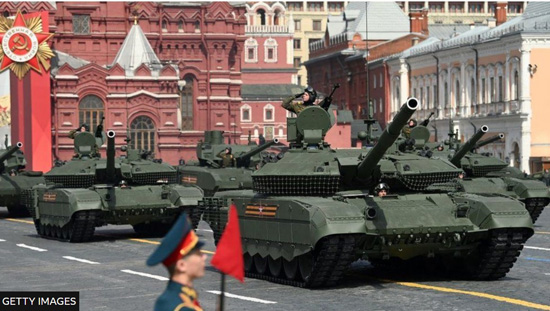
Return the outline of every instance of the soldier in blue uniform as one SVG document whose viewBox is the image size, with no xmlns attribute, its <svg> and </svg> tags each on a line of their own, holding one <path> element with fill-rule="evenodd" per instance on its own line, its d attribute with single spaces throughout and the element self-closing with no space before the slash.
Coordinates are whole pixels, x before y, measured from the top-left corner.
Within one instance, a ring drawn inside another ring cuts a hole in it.
<svg viewBox="0 0 550 311">
<path fill-rule="evenodd" d="M 154 311 L 181 311 L 202 310 L 198 300 L 198 296 L 193 287 L 193 281 L 203 276 L 205 272 L 206 255 L 200 251 L 204 243 L 200 241 L 192 228 L 191 222 L 186 214 L 182 214 L 162 241 L 160 245 L 147 260 L 147 265 L 152 266 L 162 263 L 167 269 L 170 275 L 170 279 L 165 290 L 157 300 L 155 304 Z"/>
</svg>

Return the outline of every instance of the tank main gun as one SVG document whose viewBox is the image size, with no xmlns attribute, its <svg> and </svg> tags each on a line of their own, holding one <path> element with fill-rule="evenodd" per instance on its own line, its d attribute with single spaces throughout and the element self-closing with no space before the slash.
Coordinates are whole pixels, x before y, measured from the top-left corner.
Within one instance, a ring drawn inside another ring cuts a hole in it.
<svg viewBox="0 0 550 311">
<path fill-rule="evenodd" d="M 279 143 L 279 139 L 276 138 L 271 141 L 265 143 L 265 144 L 256 147 L 243 154 L 239 155 L 236 159 L 237 163 L 237 166 L 241 166 L 241 163 L 245 163 L 249 161 L 251 159 L 250 158 L 263 151 L 274 145 Z"/>
<path fill-rule="evenodd" d="M 358 166 L 358 177 L 362 179 L 368 179 L 372 174 L 372 172 L 378 164 L 387 150 L 392 146 L 399 136 L 404 125 L 405 126 L 415 111 L 419 108 L 420 104 L 416 98 L 411 97 L 407 101 L 401 108 L 399 112 L 395 115 L 392 122 L 386 127 L 375 146 L 371 149 L 367 155 Z"/>
<path fill-rule="evenodd" d="M 115 137 L 116 135 L 114 131 L 111 130 L 107 132 L 107 148 L 106 153 L 107 157 L 106 168 L 106 179 L 107 183 L 114 183 L 116 178 L 115 163 Z"/>
<path fill-rule="evenodd" d="M 479 142 L 471 149 L 474 150 L 484 146 L 500 140 L 504 138 L 506 136 L 502 133 L 497 134 L 485 140 Z"/>
<path fill-rule="evenodd" d="M 451 163 L 456 166 L 458 167 L 462 166 L 460 164 L 461 159 L 470 151 L 481 138 L 489 129 L 487 125 L 483 125 L 468 141 L 461 146 L 450 160 Z"/>
<path fill-rule="evenodd" d="M 16 145 L 9 148 L 1 155 L 0 156 L 0 173 L 4 173 L 3 172 L 5 168 L 4 163 L 4 161 L 8 159 L 24 145 L 20 142 L 19 141 Z"/>
</svg>

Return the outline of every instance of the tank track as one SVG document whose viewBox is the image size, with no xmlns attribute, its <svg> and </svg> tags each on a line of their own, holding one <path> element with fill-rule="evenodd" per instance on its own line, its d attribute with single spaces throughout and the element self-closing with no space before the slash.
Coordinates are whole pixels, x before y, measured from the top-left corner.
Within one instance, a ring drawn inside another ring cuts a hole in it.
<svg viewBox="0 0 550 311">
<path fill-rule="evenodd" d="M 481 247 L 481 251 L 479 254 L 479 260 L 476 266 L 467 267 L 470 277 L 477 280 L 495 280 L 503 277 L 508 273 L 519 256 L 525 242 L 533 234 L 529 230 L 513 228 L 497 229 L 491 231 L 490 239 L 485 245 Z"/>
<path fill-rule="evenodd" d="M 90 241 L 94 234 L 96 222 L 98 218 L 98 211 L 80 211 L 75 213 L 69 223 L 62 227 L 55 225 L 42 225 L 39 220 L 34 220 L 36 229 L 39 235 L 48 238 L 72 242 L 85 242 Z"/>
<path fill-rule="evenodd" d="M 547 204 L 537 204 L 537 200 L 535 199 L 526 199 L 524 201 L 526 208 L 530 215 L 533 223 L 535 223 L 545 207 L 550 202 L 546 201 L 544 202 Z"/>
<path fill-rule="evenodd" d="M 318 245 L 318 250 L 314 250 L 314 261 L 310 276 L 305 280 L 290 280 L 284 277 L 284 272 L 282 277 L 271 276 L 268 268 L 265 274 L 261 274 L 254 272 L 245 272 L 246 277 L 261 279 L 276 283 L 298 287 L 326 287 L 335 285 L 343 278 L 344 273 L 355 259 L 355 237 L 348 235 L 337 235 L 330 236 L 322 240 Z M 297 260 L 296 256 L 293 260 Z"/>
</svg>

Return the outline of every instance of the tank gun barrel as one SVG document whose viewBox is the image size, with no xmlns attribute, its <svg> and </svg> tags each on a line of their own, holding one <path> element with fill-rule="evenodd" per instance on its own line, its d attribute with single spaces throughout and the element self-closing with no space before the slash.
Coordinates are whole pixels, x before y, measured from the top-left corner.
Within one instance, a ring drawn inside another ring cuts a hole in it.
<svg viewBox="0 0 550 311">
<path fill-rule="evenodd" d="M 4 152 L 0 157 L 0 164 L 3 171 L 3 162 L 9 158 L 23 146 L 24 145 L 20 142 L 17 142 L 16 145 L 11 147 Z"/>
<path fill-rule="evenodd" d="M 236 159 L 238 161 L 244 161 L 249 159 L 253 156 L 257 154 L 274 145 L 279 143 L 279 139 L 276 138 L 271 141 L 267 142 L 264 144 L 260 146 L 254 148 L 247 152 L 243 154 L 238 156 Z"/>
<path fill-rule="evenodd" d="M 487 125 L 483 125 L 466 143 L 464 143 L 451 159 L 450 162 L 454 165 L 458 167 L 460 167 L 460 162 L 463 157 L 470 151 L 481 138 L 489 129 Z"/>
<path fill-rule="evenodd" d="M 368 178 L 377 165 L 380 160 L 388 149 L 392 146 L 399 136 L 404 125 L 405 126 L 413 114 L 420 106 L 419 102 L 416 98 L 412 97 L 407 100 L 407 101 L 401 108 L 399 112 L 395 115 L 392 122 L 386 127 L 375 146 L 371 149 L 367 155 L 358 166 L 358 177 L 362 179 Z"/>
<path fill-rule="evenodd" d="M 107 132 L 107 154 L 106 173 L 107 183 L 114 183 L 115 179 L 115 137 L 116 135 L 114 131 L 111 130 Z"/>
<path fill-rule="evenodd" d="M 475 145 L 473 149 L 477 149 L 484 146 L 500 140 L 504 138 L 506 136 L 502 133 L 497 134 L 485 140 L 479 142 Z"/>
</svg>

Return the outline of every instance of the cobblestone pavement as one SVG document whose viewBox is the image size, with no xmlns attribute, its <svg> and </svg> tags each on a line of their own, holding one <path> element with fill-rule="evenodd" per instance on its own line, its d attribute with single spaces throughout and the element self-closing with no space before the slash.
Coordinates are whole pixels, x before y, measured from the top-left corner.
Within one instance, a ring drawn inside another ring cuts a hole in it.
<svg viewBox="0 0 550 311">
<path fill-rule="evenodd" d="M 397 272 L 376 269 L 366 261 L 354 263 L 340 286 L 335 288 L 316 290 L 296 288 L 248 278 L 243 285 L 229 277 L 226 287 L 227 292 L 232 295 L 226 299 L 226 310 L 356 310 L 550 310 L 550 296 L 548 292 L 550 281 L 550 210 L 545 210 L 537 222 L 536 234 L 528 240 L 521 256 L 506 277 L 496 281 L 474 281 L 454 280 L 427 276 L 422 270 Z M 30 218 L 15 219 L 8 217 L 6 208 L 0 208 L 0 291 L 80 291 L 81 311 L 106 310 L 152 310 L 154 301 L 164 288 L 166 273 L 163 267 L 150 268 L 145 265 L 145 261 L 160 239 L 139 238 L 129 226 L 110 226 L 98 228 L 94 240 L 89 243 L 73 244 L 39 238 Z M 206 276 L 196 284 L 204 310 L 215 310 L 220 276 L 212 267 L 208 265 Z M 205 222 L 201 222 L 197 234 L 207 242 L 205 250 L 214 252 L 215 248 L 211 232 Z"/>
</svg>

